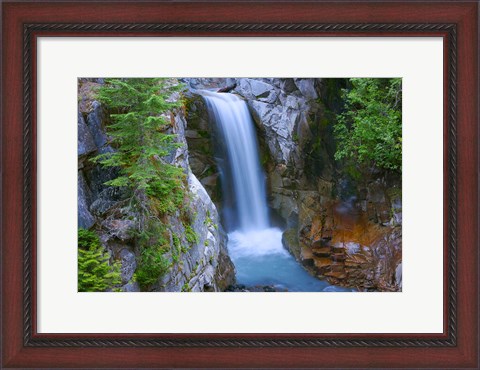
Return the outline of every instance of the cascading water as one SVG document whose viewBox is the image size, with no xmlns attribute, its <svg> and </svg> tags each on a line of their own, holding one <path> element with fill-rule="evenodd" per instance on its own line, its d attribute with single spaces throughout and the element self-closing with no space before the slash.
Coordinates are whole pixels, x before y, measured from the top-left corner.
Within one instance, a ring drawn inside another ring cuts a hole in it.
<svg viewBox="0 0 480 370">
<path fill-rule="evenodd" d="M 207 102 L 210 111 L 214 116 L 218 133 L 223 142 L 227 158 L 222 165 L 222 173 L 233 181 L 225 181 L 233 187 L 230 195 L 234 200 L 236 212 L 236 221 L 239 229 L 243 231 L 265 229 L 269 226 L 265 189 L 264 176 L 260 168 L 255 131 L 245 102 L 233 94 L 221 93 L 207 93 L 203 96 Z M 223 192 L 231 192 L 225 186 Z"/>
<path fill-rule="evenodd" d="M 217 163 L 221 174 L 224 195 L 230 212 L 224 212 L 229 230 L 228 251 L 237 269 L 237 282 L 248 286 L 267 285 L 291 291 L 342 291 L 346 289 L 332 286 L 313 277 L 301 267 L 282 245 L 282 230 L 270 226 L 265 188 L 265 177 L 260 166 L 255 129 L 246 103 L 234 94 L 203 91 L 202 94 L 215 125 L 216 143 L 221 148 L 217 154 Z"/>
</svg>

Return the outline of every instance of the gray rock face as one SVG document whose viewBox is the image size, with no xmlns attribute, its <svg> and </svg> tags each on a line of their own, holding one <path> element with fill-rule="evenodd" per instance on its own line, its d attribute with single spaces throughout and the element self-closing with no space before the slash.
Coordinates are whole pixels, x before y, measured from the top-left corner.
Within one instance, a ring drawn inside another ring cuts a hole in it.
<svg viewBox="0 0 480 370">
<path fill-rule="evenodd" d="M 169 291 L 220 291 L 234 283 L 234 268 L 228 256 L 226 249 L 226 239 L 220 228 L 218 213 L 207 192 L 191 171 L 188 176 L 188 186 L 191 196 L 191 212 L 196 216 L 191 226 L 197 237 L 197 241 L 190 245 L 188 252 L 182 255 L 180 264 L 182 268 L 177 265 L 161 280 L 156 290 Z M 172 231 L 179 235 L 181 230 L 185 232 L 182 224 L 172 218 L 170 223 L 172 227 Z"/>
<path fill-rule="evenodd" d="M 294 79 L 295 84 L 300 91 L 303 96 L 310 100 L 317 99 L 318 97 L 314 84 L 315 84 L 315 80 L 313 79 Z"/>
<path fill-rule="evenodd" d="M 103 125 L 103 121 L 104 117 L 102 108 L 100 103 L 95 100 L 92 104 L 92 111 L 88 114 L 87 119 L 87 124 L 92 134 L 95 145 L 99 148 L 105 145 L 107 141 L 107 137 Z"/>
<path fill-rule="evenodd" d="M 121 270 L 120 268 L 122 282 L 123 284 L 127 284 L 131 279 L 132 278 L 136 268 L 136 261 L 134 253 L 125 248 L 123 249 L 122 249 L 119 255 L 121 263 Z"/>
<path fill-rule="evenodd" d="M 235 90 L 241 95 L 250 100 L 254 99 L 260 101 L 268 103 L 274 103 L 277 98 L 277 93 L 272 85 L 265 82 L 253 79 L 239 79 L 239 82 Z"/>
<path fill-rule="evenodd" d="M 130 282 L 122 286 L 121 291 L 124 292 L 140 292 L 140 287 L 138 283 L 136 282 Z"/>
<path fill-rule="evenodd" d="M 190 87 L 194 89 L 212 89 L 214 88 L 219 89 L 225 87 L 230 86 L 234 84 L 236 79 L 234 78 L 187 78 L 182 80 Z"/>
<path fill-rule="evenodd" d="M 110 236 L 118 239 L 124 242 L 132 239 L 134 228 L 135 230 L 135 225 L 134 221 L 126 219 L 105 219 L 101 224 L 104 229 L 108 232 Z"/>
<path fill-rule="evenodd" d="M 266 139 L 270 152 L 275 159 L 277 163 L 289 163 L 291 154 L 295 147 L 293 138 L 295 125 L 299 122 L 300 115 L 298 111 L 282 106 L 270 104 L 255 100 L 248 102 L 254 119 L 257 124 L 264 127 Z"/>
<path fill-rule="evenodd" d="M 89 210 L 91 198 L 90 190 L 87 185 L 82 171 L 78 171 L 78 212 L 77 210 L 78 218 L 78 227 L 81 228 L 88 229 L 94 225 L 95 221 Z"/>
<path fill-rule="evenodd" d="M 78 132 L 78 141 L 77 150 L 78 156 L 87 155 L 91 153 L 96 150 L 96 146 L 89 128 L 86 124 L 82 114 L 79 110 L 78 115 L 78 122 L 77 126 Z"/>
</svg>

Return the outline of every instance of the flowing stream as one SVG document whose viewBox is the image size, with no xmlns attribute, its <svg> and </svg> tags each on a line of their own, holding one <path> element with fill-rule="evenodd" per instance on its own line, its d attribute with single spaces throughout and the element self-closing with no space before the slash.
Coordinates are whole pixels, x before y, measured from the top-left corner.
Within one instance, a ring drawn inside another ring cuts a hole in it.
<svg viewBox="0 0 480 370">
<path fill-rule="evenodd" d="M 227 227 L 228 235 L 228 250 L 237 272 L 237 283 L 249 286 L 273 286 L 278 289 L 292 291 L 345 291 L 349 289 L 333 286 L 310 275 L 282 245 L 282 230 L 271 226 L 266 199 L 265 178 L 259 160 L 257 139 L 253 122 L 245 102 L 235 94 L 203 91 L 202 95 L 206 102 L 211 118 L 214 123 L 217 149 L 216 157 L 222 181 L 224 201 L 223 222 Z"/>
</svg>

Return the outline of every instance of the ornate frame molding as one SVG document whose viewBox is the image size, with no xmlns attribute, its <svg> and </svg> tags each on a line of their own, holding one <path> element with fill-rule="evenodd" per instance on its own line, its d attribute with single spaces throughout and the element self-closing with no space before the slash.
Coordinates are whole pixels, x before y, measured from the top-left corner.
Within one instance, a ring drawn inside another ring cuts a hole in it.
<svg viewBox="0 0 480 370">
<path fill-rule="evenodd" d="M 23 342 L 25 347 L 454 347 L 457 343 L 457 36 L 457 25 L 452 23 L 287 23 L 248 23 L 244 24 L 230 23 L 153 23 L 149 24 L 127 23 L 86 23 L 35 23 L 23 25 L 23 330 Z M 444 33 L 448 39 L 448 87 L 448 215 L 448 250 L 447 273 L 448 277 L 447 322 L 447 338 L 431 339 L 410 339 L 397 336 L 393 339 L 387 339 L 384 334 L 378 338 L 356 336 L 357 339 L 339 338 L 314 338 L 310 335 L 304 338 L 298 337 L 287 339 L 270 339 L 266 333 L 264 339 L 232 339 L 214 335 L 209 338 L 170 338 L 158 333 L 158 338 L 136 337 L 132 334 L 125 334 L 124 338 L 103 336 L 54 339 L 36 336 L 34 332 L 34 300 L 33 296 L 35 280 L 32 273 L 33 251 L 36 247 L 33 243 L 32 199 L 33 185 L 32 178 L 35 174 L 33 168 L 34 154 L 32 150 L 33 138 L 33 82 L 32 39 L 38 31 L 59 32 L 83 32 L 124 33 L 158 32 L 159 37 L 165 32 L 182 33 L 206 32 L 221 35 L 225 33 L 233 34 L 237 33 L 274 32 L 276 36 L 283 34 L 319 33 L 315 36 L 325 36 L 329 33 L 364 34 L 387 32 L 393 37 L 397 33 L 406 34 L 410 33 L 427 32 Z"/>
</svg>

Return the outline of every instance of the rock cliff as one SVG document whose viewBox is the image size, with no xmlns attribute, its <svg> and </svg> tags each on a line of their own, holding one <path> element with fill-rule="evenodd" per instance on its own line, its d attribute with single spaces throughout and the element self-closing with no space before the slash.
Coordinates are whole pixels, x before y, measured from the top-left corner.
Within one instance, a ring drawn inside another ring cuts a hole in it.
<svg viewBox="0 0 480 370">
<path fill-rule="evenodd" d="M 118 169 L 103 167 L 93 163 L 90 159 L 99 154 L 114 150 L 109 144 L 105 129 L 108 119 L 107 109 L 95 100 L 94 90 L 104 81 L 97 79 L 79 79 L 78 147 L 78 228 L 93 229 L 99 236 L 102 244 L 111 256 L 111 262 L 118 260 L 121 264 L 121 274 L 122 284 L 119 289 L 129 292 L 140 291 L 140 285 L 134 280 L 140 250 L 134 232 L 134 221 L 138 216 L 134 207 L 130 205 L 126 193 L 121 189 L 103 184 L 118 175 Z M 180 211 L 165 220 L 171 245 L 179 249 L 167 253 L 166 257 L 170 261 L 168 271 L 154 284 L 147 290 L 158 291 L 222 291 L 235 282 L 234 267 L 229 258 L 226 248 L 226 236 L 220 224 L 217 209 L 204 188 L 190 169 L 185 129 L 186 125 L 184 113 L 182 109 L 169 113 L 172 124 L 167 133 L 176 134 L 176 140 L 183 145 L 171 153 L 166 160 L 170 163 L 182 168 L 187 178 L 185 190 L 190 200 L 188 207 L 183 213 L 189 215 L 189 233 L 195 237 L 188 237 Z"/>
</svg>

